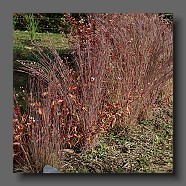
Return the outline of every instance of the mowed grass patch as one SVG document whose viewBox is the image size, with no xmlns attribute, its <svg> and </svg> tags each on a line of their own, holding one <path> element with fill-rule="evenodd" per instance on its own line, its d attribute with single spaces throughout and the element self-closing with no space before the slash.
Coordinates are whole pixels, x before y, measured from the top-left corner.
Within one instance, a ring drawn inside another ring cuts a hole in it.
<svg viewBox="0 0 186 186">
<path fill-rule="evenodd" d="M 14 31 L 13 34 L 13 56 L 14 66 L 16 62 L 16 60 L 24 60 L 37 61 L 33 53 L 36 47 L 33 45 L 38 45 L 42 47 L 53 47 L 57 50 L 59 54 L 65 54 L 69 52 L 71 50 L 68 41 L 68 36 L 65 36 L 61 34 L 49 33 L 36 33 L 35 39 L 32 41 L 31 41 L 29 32 L 27 31 Z"/>
<path fill-rule="evenodd" d="M 61 34 L 49 33 L 36 33 L 36 35 L 34 41 L 40 45 L 45 46 L 47 47 L 51 45 L 57 49 L 61 49 L 66 50 L 64 49 L 68 50 L 69 49 L 68 40 L 65 36 Z M 28 49 L 30 49 L 30 35 L 28 31 L 14 31 L 13 35 L 14 37 L 14 48 L 19 48 L 24 47 Z"/>
<path fill-rule="evenodd" d="M 30 34 L 28 31 L 21 31 L 17 30 L 13 32 L 13 62 L 14 68 L 16 68 L 21 65 L 15 61 L 20 60 L 24 60 L 35 61 L 37 62 L 38 60 L 34 54 L 35 50 L 34 44 L 36 44 L 42 47 L 51 47 L 49 46 L 56 48 L 56 49 L 61 56 L 66 55 L 70 52 L 70 48 L 68 42 L 68 36 L 65 36 L 61 34 L 49 33 L 36 33 L 34 41 L 29 40 L 31 39 Z M 14 71 L 14 88 L 18 89 L 19 91 L 20 87 L 24 87 L 26 82 L 27 82 L 27 74 L 25 74 Z"/>
</svg>

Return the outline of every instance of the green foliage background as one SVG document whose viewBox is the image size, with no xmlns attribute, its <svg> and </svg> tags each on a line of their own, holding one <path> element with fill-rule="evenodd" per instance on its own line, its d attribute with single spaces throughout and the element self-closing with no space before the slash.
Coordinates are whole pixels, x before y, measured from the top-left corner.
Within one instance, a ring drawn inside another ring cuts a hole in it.
<svg viewBox="0 0 186 186">
<path fill-rule="evenodd" d="M 41 33 L 48 33 L 46 32 L 53 33 L 61 33 L 59 32 L 69 33 L 69 31 L 70 25 L 65 21 L 64 14 L 62 13 L 33 13 L 34 18 L 38 21 L 38 29 L 37 31 Z M 25 24 L 25 18 L 24 18 L 26 14 L 24 13 L 14 13 L 13 16 L 14 30 L 18 30 L 25 31 L 27 30 L 27 28 Z M 71 13 L 70 15 L 75 18 L 75 19 L 80 20 L 82 17 L 86 19 L 86 14 L 84 13 Z"/>
<path fill-rule="evenodd" d="M 59 33 L 63 32 L 65 33 L 69 33 L 69 31 L 70 25 L 66 22 L 64 17 L 64 13 L 33 13 L 34 17 L 38 22 L 38 29 L 37 31 L 41 33 L 45 33 L 49 32 L 50 33 Z M 18 30 L 25 31 L 27 30 L 27 28 L 25 24 L 25 13 L 14 13 L 13 16 L 14 30 Z M 70 13 L 70 16 L 74 17 L 76 20 L 80 20 L 82 18 L 86 19 L 87 18 L 87 14 L 85 13 Z M 169 19 L 167 20 L 173 21 L 173 13 L 160 13 L 158 14 L 164 18 L 165 19 Z"/>
</svg>

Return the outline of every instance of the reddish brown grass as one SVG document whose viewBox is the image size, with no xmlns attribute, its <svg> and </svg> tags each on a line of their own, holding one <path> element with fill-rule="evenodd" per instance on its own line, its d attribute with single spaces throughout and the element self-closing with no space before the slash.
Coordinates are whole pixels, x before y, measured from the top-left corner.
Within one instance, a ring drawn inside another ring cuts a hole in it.
<svg viewBox="0 0 186 186">
<path fill-rule="evenodd" d="M 173 71 L 172 26 L 164 24 L 157 14 L 89 14 L 88 23 L 79 23 L 66 15 L 67 19 L 73 23 L 73 48 L 75 49 L 76 65 L 76 69 L 73 69 L 68 66 L 67 62 L 62 60 L 54 49 L 46 51 L 41 48 L 37 48 L 37 54 L 39 62 L 34 65 L 24 61 L 20 61 L 23 65 L 21 70 L 30 74 L 30 94 L 28 102 L 29 114 L 30 118 L 25 122 L 26 130 L 29 135 L 29 139 L 25 138 L 25 135 L 15 134 L 14 138 L 19 135 L 18 142 L 27 162 L 37 173 L 45 163 L 54 163 L 60 159 L 60 151 L 66 148 L 72 148 L 75 150 L 86 150 L 93 146 L 101 133 L 112 127 L 116 124 L 124 125 L 135 124 L 137 121 L 145 118 L 147 113 L 152 107 L 160 91 L 165 84 L 172 76 Z M 19 127 L 21 123 L 14 123 L 14 126 Z"/>
</svg>

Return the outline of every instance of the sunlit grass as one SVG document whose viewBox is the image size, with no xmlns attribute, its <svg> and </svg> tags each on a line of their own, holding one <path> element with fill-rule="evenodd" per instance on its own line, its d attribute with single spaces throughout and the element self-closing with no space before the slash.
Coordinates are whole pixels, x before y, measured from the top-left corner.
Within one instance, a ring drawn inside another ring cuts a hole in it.
<svg viewBox="0 0 186 186">
<path fill-rule="evenodd" d="M 68 40 L 65 36 L 61 34 L 51 33 L 36 33 L 34 41 L 43 46 L 50 46 L 52 42 L 52 46 L 58 49 L 64 49 L 62 50 L 69 49 Z M 29 44 L 30 39 L 30 35 L 28 31 L 14 31 L 13 36 L 14 44 L 14 48 L 19 48 L 23 47 L 27 49 L 32 49 Z"/>
</svg>

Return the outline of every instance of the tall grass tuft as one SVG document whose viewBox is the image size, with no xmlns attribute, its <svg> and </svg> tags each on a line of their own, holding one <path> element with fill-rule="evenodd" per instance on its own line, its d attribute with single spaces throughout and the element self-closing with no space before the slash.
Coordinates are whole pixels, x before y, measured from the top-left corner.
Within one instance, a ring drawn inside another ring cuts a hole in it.
<svg viewBox="0 0 186 186">
<path fill-rule="evenodd" d="M 33 14 L 26 14 L 24 15 L 26 27 L 28 32 L 29 32 L 31 41 L 33 41 L 35 39 L 36 31 L 37 31 L 39 22 L 35 19 Z"/>
<path fill-rule="evenodd" d="M 61 59 L 55 49 L 48 50 L 40 47 L 36 47 L 37 51 L 35 55 L 39 58 L 38 63 L 27 61 L 19 61 L 23 66 L 19 71 L 25 72 L 30 74 L 30 92 L 28 102 L 28 117 L 26 121 L 27 131 L 29 138 L 25 138 L 25 135 L 19 136 L 17 142 L 25 155 L 24 158 L 34 171 L 39 172 L 44 164 L 54 164 L 58 161 L 60 166 L 61 153 L 64 149 L 85 150 L 94 146 L 99 138 L 99 134 L 103 132 L 117 124 L 124 125 L 134 124 L 145 117 L 153 105 L 160 91 L 165 84 L 172 76 L 173 70 L 172 28 L 171 25 L 167 25 L 155 14 L 89 14 L 88 20 L 78 22 L 67 15 L 66 18 L 71 23 L 72 27 L 73 46 L 75 58 L 75 68 L 71 68 L 67 62 Z"/>
<path fill-rule="evenodd" d="M 36 55 L 39 59 L 39 63 L 28 61 L 19 61 L 23 66 L 17 71 L 25 72 L 30 75 L 30 79 L 29 83 L 30 87 L 30 92 L 28 102 L 29 117 L 26 124 L 29 125 L 29 131 L 30 137 L 28 141 L 25 140 L 24 136 L 19 137 L 18 143 L 21 144 L 23 154 L 25 152 L 29 152 L 29 156 L 25 156 L 27 163 L 32 162 L 33 170 L 39 171 L 45 164 L 54 164 L 54 162 L 58 162 L 61 157 L 61 152 L 65 149 L 72 149 L 75 151 L 82 151 L 92 147 L 95 140 L 99 133 L 98 120 L 99 112 L 102 106 L 100 101 L 101 95 L 100 87 L 102 78 L 95 79 L 104 75 L 104 73 L 99 75 L 100 71 L 94 74 L 87 70 L 90 80 L 84 79 L 88 74 L 82 74 L 86 72 L 78 72 L 74 69 L 70 68 L 68 62 L 61 59 L 55 49 L 51 49 L 49 50 L 38 47 Z M 96 90 L 98 94 L 96 96 Z"/>
<path fill-rule="evenodd" d="M 78 42 L 77 46 L 81 45 L 85 47 L 78 48 L 77 57 L 81 64 L 80 69 L 83 71 L 90 62 L 91 65 L 95 61 L 104 66 L 100 66 L 102 69 L 106 64 L 106 69 L 104 70 L 105 76 L 100 82 L 103 82 L 106 101 L 112 105 L 115 104 L 120 108 L 119 120 L 118 120 L 121 125 L 135 124 L 137 121 L 145 119 L 149 110 L 151 109 L 160 91 L 173 74 L 173 33 L 172 24 L 160 18 L 158 14 L 91 14 L 89 24 L 88 26 L 82 26 L 79 24 L 73 24 L 78 26 Z M 89 31 L 91 26 L 94 28 L 94 34 Z"/>
</svg>

